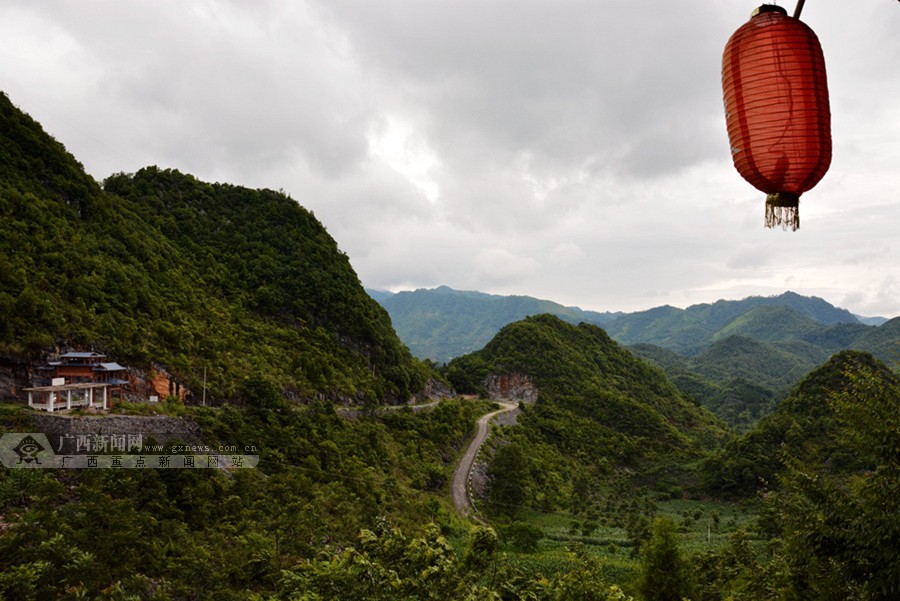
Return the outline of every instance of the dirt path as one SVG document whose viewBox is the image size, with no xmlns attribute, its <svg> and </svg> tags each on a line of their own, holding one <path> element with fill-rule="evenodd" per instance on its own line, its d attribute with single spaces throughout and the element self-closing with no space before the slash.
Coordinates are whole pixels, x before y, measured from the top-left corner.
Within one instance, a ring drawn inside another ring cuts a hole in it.
<svg viewBox="0 0 900 601">
<path fill-rule="evenodd" d="M 489 423 L 495 417 L 503 413 L 516 409 L 519 405 L 505 402 L 499 402 L 502 408 L 496 411 L 484 415 L 477 421 L 477 433 L 467 448 L 453 475 L 452 484 L 452 494 L 455 507 L 460 514 L 467 516 L 472 514 L 473 508 L 467 490 L 467 484 L 479 449 L 486 439 L 489 431 Z"/>
</svg>

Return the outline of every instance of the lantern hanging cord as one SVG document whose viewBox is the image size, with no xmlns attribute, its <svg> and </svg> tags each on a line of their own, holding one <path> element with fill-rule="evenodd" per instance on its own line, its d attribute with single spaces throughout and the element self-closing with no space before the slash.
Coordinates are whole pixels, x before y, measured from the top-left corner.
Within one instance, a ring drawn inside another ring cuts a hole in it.
<svg viewBox="0 0 900 601">
<path fill-rule="evenodd" d="M 805 0 L 798 0 L 798 2 L 795 9 L 793 14 L 793 18 L 798 19 L 799 19 L 805 2 Z"/>
</svg>

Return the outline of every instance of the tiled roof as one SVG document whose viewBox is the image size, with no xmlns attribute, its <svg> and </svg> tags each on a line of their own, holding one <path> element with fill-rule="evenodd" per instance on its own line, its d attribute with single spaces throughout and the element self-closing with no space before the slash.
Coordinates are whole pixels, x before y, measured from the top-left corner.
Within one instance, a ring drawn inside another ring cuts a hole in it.
<svg viewBox="0 0 900 601">
<path fill-rule="evenodd" d="M 115 362 L 111 362 L 109 363 L 101 363 L 93 368 L 95 372 L 96 371 L 121 371 L 127 368 Z"/>
</svg>

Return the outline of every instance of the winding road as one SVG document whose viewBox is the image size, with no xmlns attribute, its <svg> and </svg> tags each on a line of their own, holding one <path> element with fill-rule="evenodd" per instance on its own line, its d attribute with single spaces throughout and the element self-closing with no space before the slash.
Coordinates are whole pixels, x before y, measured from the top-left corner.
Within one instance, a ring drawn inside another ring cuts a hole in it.
<svg viewBox="0 0 900 601">
<path fill-rule="evenodd" d="M 468 446 L 453 475 L 452 484 L 452 494 L 454 505 L 459 513 L 466 516 L 471 515 L 473 508 L 467 489 L 467 485 L 478 451 L 486 439 L 489 431 L 489 424 L 491 420 L 500 414 L 516 409 L 518 404 L 499 402 L 501 409 L 488 413 L 480 417 L 477 423 L 477 430 L 475 436 Z"/>
</svg>

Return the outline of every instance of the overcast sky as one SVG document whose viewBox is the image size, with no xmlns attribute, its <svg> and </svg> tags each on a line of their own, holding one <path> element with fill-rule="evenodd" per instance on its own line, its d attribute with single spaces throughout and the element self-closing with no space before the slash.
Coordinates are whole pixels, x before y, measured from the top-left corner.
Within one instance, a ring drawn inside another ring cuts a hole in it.
<svg viewBox="0 0 900 601">
<path fill-rule="evenodd" d="M 819 35 L 828 65 L 835 160 L 822 182 L 801 198 L 801 229 L 795 233 L 763 228 L 764 196 L 742 180 L 731 165 L 721 97 L 720 62 L 725 42 L 757 6 L 753 1 L 495 0 L 64 1 L 4 0 L 0 4 L 0 88 L 73 153 L 96 179 L 150 165 L 175 168 L 206 180 L 283 190 L 316 214 L 345 251 L 365 286 L 395 290 L 444 285 L 501 294 L 525 294 L 594 310 L 640 310 L 664 304 L 677 306 L 793 291 L 818 296 L 861 315 L 900 316 L 900 4 L 892 0 L 810 0 L 802 17 Z"/>
</svg>

